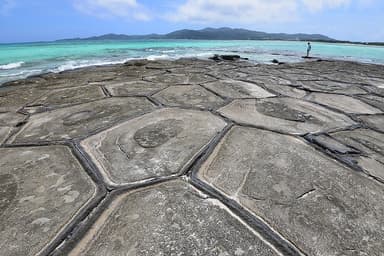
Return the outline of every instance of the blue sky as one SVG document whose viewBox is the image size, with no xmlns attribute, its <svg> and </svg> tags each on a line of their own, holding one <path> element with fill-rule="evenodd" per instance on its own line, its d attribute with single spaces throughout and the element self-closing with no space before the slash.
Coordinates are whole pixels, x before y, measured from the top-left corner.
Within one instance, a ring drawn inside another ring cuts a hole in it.
<svg viewBox="0 0 384 256">
<path fill-rule="evenodd" d="M 373 41 L 384 41 L 384 0 L 378 0 L 172 0 L 154 1 L 144 0 L 4 0 L 0 0 L 0 42 L 24 42 L 54 40 L 63 38 L 84 37 L 112 33 L 134 34 L 165 33 L 178 29 L 186 28 L 197 29 L 207 27 L 231 27 L 244 28 L 268 32 L 305 33 L 321 33 L 340 40 Z"/>
</svg>

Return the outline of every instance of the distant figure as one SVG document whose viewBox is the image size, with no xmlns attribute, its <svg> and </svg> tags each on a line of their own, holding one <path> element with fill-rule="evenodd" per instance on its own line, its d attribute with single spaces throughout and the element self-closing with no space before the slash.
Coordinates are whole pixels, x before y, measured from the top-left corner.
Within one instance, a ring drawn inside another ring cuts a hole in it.
<svg viewBox="0 0 384 256">
<path fill-rule="evenodd" d="M 309 57 L 309 56 L 311 49 L 311 44 L 312 43 L 308 42 L 307 51 L 307 56 L 305 57 Z"/>
</svg>

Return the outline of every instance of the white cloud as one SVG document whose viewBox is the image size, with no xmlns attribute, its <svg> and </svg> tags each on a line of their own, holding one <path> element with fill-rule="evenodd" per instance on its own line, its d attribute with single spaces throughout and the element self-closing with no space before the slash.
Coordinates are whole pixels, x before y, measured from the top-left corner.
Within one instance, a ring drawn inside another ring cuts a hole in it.
<svg viewBox="0 0 384 256">
<path fill-rule="evenodd" d="M 0 15 L 4 15 L 4 16 L 9 14 L 11 10 L 15 8 L 16 6 L 16 1 L 14 0 L 0 0 Z"/>
<path fill-rule="evenodd" d="M 320 11 L 324 9 L 335 8 L 342 6 L 345 6 L 350 4 L 351 0 L 302 0 L 303 3 L 305 7 L 309 9 L 310 11 L 315 12 Z"/>
<path fill-rule="evenodd" d="M 140 5 L 136 0 L 75 0 L 74 5 L 77 10 L 86 14 L 90 15 L 104 18 L 109 17 L 118 17 L 129 18 L 139 20 L 150 20 L 150 17 L 144 6 Z"/>
<path fill-rule="evenodd" d="M 358 4 L 376 1 L 377 0 L 185 0 L 184 3 L 177 7 L 175 11 L 167 15 L 167 18 L 174 21 L 180 21 L 202 23 L 214 23 L 229 22 L 238 24 L 241 23 L 247 23 L 249 24 L 261 22 L 267 22 L 271 23 L 291 21 L 299 19 L 302 12 L 307 11 L 313 13 L 341 7 L 356 3 Z"/>
<path fill-rule="evenodd" d="M 297 4 L 295 0 L 187 0 L 186 2 L 177 8 L 176 12 L 168 15 L 168 19 L 175 21 L 189 21 L 201 23 L 222 22 L 249 23 L 271 21 L 288 21 L 296 18 L 296 14 Z"/>
</svg>

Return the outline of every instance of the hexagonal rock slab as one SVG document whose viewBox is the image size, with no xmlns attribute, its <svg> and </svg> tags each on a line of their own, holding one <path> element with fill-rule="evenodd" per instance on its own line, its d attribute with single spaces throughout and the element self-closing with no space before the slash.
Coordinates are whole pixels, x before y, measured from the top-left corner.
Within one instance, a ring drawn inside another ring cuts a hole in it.
<svg viewBox="0 0 384 256">
<path fill-rule="evenodd" d="M 325 108 L 309 102 L 297 99 L 287 98 L 272 98 L 268 99 L 255 100 L 251 99 L 247 100 L 235 100 L 230 104 L 218 110 L 223 115 L 237 122 L 252 125 L 285 133 L 296 134 L 301 134 L 312 133 L 344 127 L 356 124 L 349 118 L 342 114 L 331 111 Z"/>
<path fill-rule="evenodd" d="M 367 172 L 371 175 L 375 177 L 384 182 L 384 135 L 378 132 L 373 131 L 368 129 L 359 129 L 351 131 L 344 131 L 331 134 L 336 139 L 344 144 L 357 149 L 363 154 L 359 155 L 349 155 L 349 157 L 355 159 L 357 165 Z"/>
<path fill-rule="evenodd" d="M 198 173 L 198 177 L 221 191 L 263 219 L 275 229 L 309 255 L 380 255 L 384 250 L 384 218 L 384 186 L 352 170 L 346 168 L 338 162 L 323 155 L 313 148 L 297 138 L 268 131 L 256 129 L 234 127 L 225 137 Z"/>
<path fill-rule="evenodd" d="M 35 106 L 26 110 L 31 113 L 38 112 L 40 111 L 37 109 L 43 107 L 51 109 L 61 108 L 67 106 L 75 105 L 101 99 L 105 97 L 103 92 L 100 87 L 82 86 L 84 87 L 76 87 L 67 89 L 63 89 L 53 90 L 47 94 L 28 105 Z"/>
<path fill-rule="evenodd" d="M 81 144 L 90 155 L 101 171 L 107 183 L 112 186 L 125 185 L 150 179 L 174 175 L 182 173 L 185 169 L 198 155 L 203 149 L 226 125 L 223 120 L 207 112 L 186 110 L 168 109 L 162 109 L 135 119 L 131 120 L 84 140 Z"/>
<path fill-rule="evenodd" d="M 78 162 L 72 155 L 69 149 L 63 146 L 50 146 L 48 147 L 13 148 L 0 148 L 0 155 L 0 241 L 1 255 L 35 255 L 43 250 L 73 218 L 88 201 L 92 198 L 96 191 L 96 187 Z"/>
<path fill-rule="evenodd" d="M 154 97 L 162 103 L 168 106 L 185 107 L 195 107 L 203 109 L 214 109 L 223 105 L 226 101 L 207 90 L 197 85 L 185 85 L 183 86 L 172 86 L 154 95 Z"/>
<path fill-rule="evenodd" d="M 84 237 L 68 255 L 72 256 L 77 255 L 176 255 L 279 255 L 262 241 L 255 233 L 230 213 L 226 207 L 216 200 L 208 198 L 184 182 L 177 180 L 120 195 L 114 199 Z"/>
<path fill-rule="evenodd" d="M 222 96 L 229 98 L 264 98 L 271 97 L 275 96 L 275 95 L 254 84 L 236 80 L 219 80 L 217 81 L 203 84 L 205 85 L 203 86 L 213 91 Z"/>
<path fill-rule="evenodd" d="M 128 81 L 130 82 L 108 83 L 105 86 L 112 96 L 145 96 L 150 95 L 168 87 L 168 85 L 160 83 L 155 83 L 144 81 Z"/>
<path fill-rule="evenodd" d="M 83 104 L 39 114 L 33 115 L 28 122 L 11 141 L 13 143 L 27 143 L 70 139 L 82 136 L 86 136 L 96 131 L 120 121 L 124 121 L 129 118 L 156 109 L 148 100 L 141 98 L 109 98 L 102 100 Z"/>
<path fill-rule="evenodd" d="M 319 93 L 312 93 L 306 97 L 306 99 L 320 104 L 325 105 L 338 110 L 346 113 L 365 114 L 372 114 L 383 113 L 378 109 L 357 99 L 348 96 L 342 95 L 329 94 Z"/>
</svg>

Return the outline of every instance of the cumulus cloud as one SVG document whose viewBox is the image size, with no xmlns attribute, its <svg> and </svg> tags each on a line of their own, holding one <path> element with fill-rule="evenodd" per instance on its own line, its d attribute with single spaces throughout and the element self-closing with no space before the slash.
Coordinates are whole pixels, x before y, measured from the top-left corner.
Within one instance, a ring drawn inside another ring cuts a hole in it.
<svg viewBox="0 0 384 256">
<path fill-rule="evenodd" d="M 259 21 L 263 22 L 272 20 L 277 21 L 285 21 L 295 19 L 297 4 L 295 0 L 213 0 L 187 0 L 186 2 L 177 8 L 176 12 L 168 15 L 168 18 L 175 21 L 188 21 L 205 23 L 218 22 L 252 23 Z"/>
<path fill-rule="evenodd" d="M 350 4 L 351 0 L 302 0 L 303 3 L 306 8 L 313 12 L 319 11 L 325 9 L 332 8 L 336 8 L 341 6 L 345 6 Z"/>
<path fill-rule="evenodd" d="M 168 15 L 168 19 L 176 21 L 189 21 L 201 23 L 209 23 L 214 22 L 218 23 L 223 22 L 245 23 L 268 22 L 282 22 L 295 20 L 300 17 L 301 11 L 317 12 L 328 9 L 337 8 L 348 5 L 354 2 L 370 2 L 376 0 L 186 0 L 181 5 L 177 7 L 175 11 Z"/>
<path fill-rule="evenodd" d="M 76 0 L 74 3 L 75 8 L 79 11 L 86 14 L 103 18 L 108 17 L 118 17 L 129 18 L 139 20 L 150 20 L 150 17 L 144 6 L 140 4 L 135 0 Z"/>
</svg>

